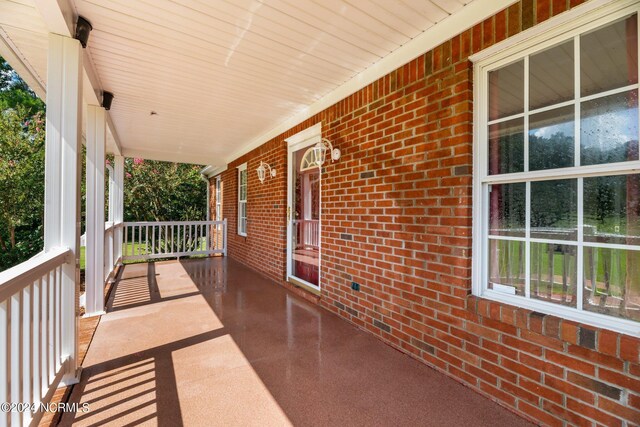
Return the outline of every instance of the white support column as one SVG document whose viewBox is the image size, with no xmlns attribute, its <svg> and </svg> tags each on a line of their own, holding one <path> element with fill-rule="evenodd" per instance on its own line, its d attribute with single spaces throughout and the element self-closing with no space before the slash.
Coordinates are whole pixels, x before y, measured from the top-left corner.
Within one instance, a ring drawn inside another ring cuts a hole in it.
<svg viewBox="0 0 640 427">
<path fill-rule="evenodd" d="M 62 268 L 61 289 L 61 303 L 62 307 L 61 320 L 61 352 L 66 371 L 62 381 L 63 385 L 78 383 L 77 338 L 77 305 L 79 288 L 80 186 L 80 171 L 82 107 L 82 52 L 80 42 L 74 39 L 50 33 L 49 42 L 47 72 L 45 174 L 45 213 L 44 230 L 45 236 L 44 251 L 57 247 L 68 247 L 73 255 Z"/>
<path fill-rule="evenodd" d="M 109 165 L 106 165 L 106 170 L 107 168 L 109 178 L 108 183 L 108 210 L 107 221 L 113 223 L 114 221 L 114 212 L 113 212 L 115 205 L 115 179 L 113 166 Z"/>
<path fill-rule="evenodd" d="M 210 181 L 205 174 L 201 173 L 201 178 L 206 184 L 206 221 L 210 221 L 210 213 L 211 209 L 210 204 Z M 206 246 L 205 250 L 211 250 L 213 247 L 211 239 L 211 225 L 207 223 L 206 227 Z"/>
<path fill-rule="evenodd" d="M 86 294 L 86 317 L 104 314 L 104 260 L 105 210 L 104 206 L 105 192 L 104 182 L 106 133 L 105 110 L 101 106 L 89 105 L 87 109 L 86 144 L 86 233 L 87 239 L 85 260 L 86 260 L 85 274 Z"/>
<path fill-rule="evenodd" d="M 113 218 L 114 224 L 118 224 L 120 225 L 115 231 L 114 241 L 116 246 L 116 260 L 121 261 L 122 255 L 123 233 L 123 229 L 122 225 L 123 221 L 124 199 L 124 157 L 116 155 L 114 158 L 114 201 Z"/>
</svg>

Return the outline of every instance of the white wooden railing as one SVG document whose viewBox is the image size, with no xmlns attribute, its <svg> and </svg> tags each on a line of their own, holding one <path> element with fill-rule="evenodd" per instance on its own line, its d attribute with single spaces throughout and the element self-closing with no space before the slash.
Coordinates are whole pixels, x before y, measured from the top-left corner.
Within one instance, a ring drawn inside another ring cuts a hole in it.
<svg viewBox="0 0 640 427">
<path fill-rule="evenodd" d="M 296 249 L 307 248 L 317 249 L 319 246 L 319 220 L 293 220 L 296 243 Z"/>
<path fill-rule="evenodd" d="M 116 244 L 116 242 L 122 242 L 122 235 L 123 223 L 115 224 L 111 222 L 106 222 L 105 225 L 104 250 L 104 266 L 105 282 L 112 278 L 115 273 L 116 266 L 120 263 L 122 255 L 122 250 L 121 245 Z"/>
<path fill-rule="evenodd" d="M 208 221 L 124 222 L 122 260 L 142 260 L 199 255 L 226 254 L 227 224 L 226 219 L 222 221 Z"/>
<path fill-rule="evenodd" d="M 48 403 L 65 373 L 69 359 L 64 350 L 67 346 L 63 340 L 72 338 L 63 329 L 64 322 L 63 313 L 67 310 L 74 310 L 75 301 L 71 301 L 76 291 L 67 292 L 62 288 L 63 278 L 63 266 L 70 261 L 71 251 L 65 248 L 40 254 L 0 274 L 0 403 L 20 403 L 23 407 L 13 408 L 11 412 L 0 411 L 0 426 L 15 426 L 36 424 L 43 412 L 33 412 L 27 408 L 43 408 L 39 405 Z"/>
</svg>

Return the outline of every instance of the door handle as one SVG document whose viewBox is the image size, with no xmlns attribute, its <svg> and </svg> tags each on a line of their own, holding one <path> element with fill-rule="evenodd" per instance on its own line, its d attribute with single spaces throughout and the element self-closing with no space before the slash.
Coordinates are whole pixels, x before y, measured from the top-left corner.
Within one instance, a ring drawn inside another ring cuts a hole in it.
<svg viewBox="0 0 640 427">
<path fill-rule="evenodd" d="M 291 209 L 289 205 L 287 208 L 287 221 L 290 221 L 291 213 Z"/>
</svg>

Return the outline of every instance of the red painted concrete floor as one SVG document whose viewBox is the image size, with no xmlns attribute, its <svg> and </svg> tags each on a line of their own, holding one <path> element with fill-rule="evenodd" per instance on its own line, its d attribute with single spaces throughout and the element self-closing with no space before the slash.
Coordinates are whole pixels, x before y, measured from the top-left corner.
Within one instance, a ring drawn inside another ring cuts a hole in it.
<svg viewBox="0 0 640 427">
<path fill-rule="evenodd" d="M 229 258 L 209 258 L 199 260 L 175 261 L 127 266 L 109 301 L 108 313 L 102 317 L 85 360 L 81 383 L 74 388 L 70 402 L 88 403 L 88 412 L 66 413 L 61 425 L 186 425 L 190 426 L 237 425 L 340 425 L 513 426 L 528 425 L 525 421 L 465 387 L 388 346 L 330 313 L 303 300 Z"/>
</svg>

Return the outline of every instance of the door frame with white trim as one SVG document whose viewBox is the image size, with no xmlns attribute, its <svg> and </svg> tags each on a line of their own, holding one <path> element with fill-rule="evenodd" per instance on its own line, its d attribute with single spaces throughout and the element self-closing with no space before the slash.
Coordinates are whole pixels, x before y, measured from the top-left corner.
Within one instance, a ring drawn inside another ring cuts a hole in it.
<svg viewBox="0 0 640 427">
<path fill-rule="evenodd" d="M 286 280 L 297 285 L 301 286 L 314 293 L 320 294 L 321 284 L 321 231 L 322 223 L 321 219 L 322 215 L 320 209 L 318 225 L 318 286 L 315 285 L 294 275 L 293 256 L 293 217 L 292 213 L 295 209 L 294 202 L 294 175 L 297 170 L 294 153 L 304 148 L 312 146 L 321 141 L 321 133 L 322 129 L 321 122 L 285 139 L 287 143 L 287 204 L 286 225 L 287 229 L 286 258 Z M 321 207 L 321 187 L 322 183 L 321 170 L 319 170 L 319 184 L 320 188 L 319 201 Z"/>
</svg>

